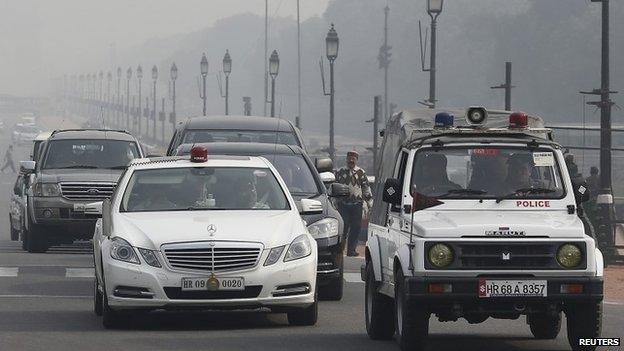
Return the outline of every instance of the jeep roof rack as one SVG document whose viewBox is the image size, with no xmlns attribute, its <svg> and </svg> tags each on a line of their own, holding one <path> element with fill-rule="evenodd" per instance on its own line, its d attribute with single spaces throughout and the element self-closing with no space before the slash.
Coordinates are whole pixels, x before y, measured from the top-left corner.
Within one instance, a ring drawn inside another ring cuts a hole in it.
<svg viewBox="0 0 624 351">
<path fill-rule="evenodd" d="M 132 135 L 129 131 L 120 129 L 115 129 L 95 128 L 72 128 L 68 129 L 59 129 L 52 131 L 51 136 L 61 132 L 83 131 L 93 131 L 112 132 L 117 132 L 124 133 L 130 135 Z"/>
</svg>

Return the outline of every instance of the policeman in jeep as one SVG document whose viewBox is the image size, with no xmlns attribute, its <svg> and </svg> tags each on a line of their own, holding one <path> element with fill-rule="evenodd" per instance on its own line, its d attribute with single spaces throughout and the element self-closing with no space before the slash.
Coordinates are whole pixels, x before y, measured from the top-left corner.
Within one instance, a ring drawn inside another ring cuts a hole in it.
<svg viewBox="0 0 624 351">
<path fill-rule="evenodd" d="M 508 169 L 507 176 L 505 183 L 506 192 L 508 193 L 516 191 L 520 189 L 537 188 L 541 187 L 540 184 L 536 183 L 531 177 L 534 167 L 534 163 L 529 153 L 516 153 L 508 159 Z"/>
</svg>

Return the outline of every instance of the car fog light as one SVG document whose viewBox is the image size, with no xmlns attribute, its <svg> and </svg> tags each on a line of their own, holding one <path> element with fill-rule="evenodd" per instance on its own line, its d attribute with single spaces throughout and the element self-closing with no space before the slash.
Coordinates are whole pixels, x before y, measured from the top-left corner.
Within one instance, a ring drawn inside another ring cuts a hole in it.
<svg viewBox="0 0 624 351">
<path fill-rule="evenodd" d="M 452 249 L 446 244 L 439 243 L 434 245 L 429 249 L 428 256 L 429 262 L 434 266 L 438 268 L 443 268 L 448 266 L 452 263 L 454 259 L 454 255 Z"/>
<path fill-rule="evenodd" d="M 572 268 L 576 267 L 581 263 L 582 257 L 582 253 L 578 246 L 574 244 L 567 243 L 563 245 L 558 249 L 556 257 L 558 262 L 562 267 L 567 268 Z"/>
</svg>

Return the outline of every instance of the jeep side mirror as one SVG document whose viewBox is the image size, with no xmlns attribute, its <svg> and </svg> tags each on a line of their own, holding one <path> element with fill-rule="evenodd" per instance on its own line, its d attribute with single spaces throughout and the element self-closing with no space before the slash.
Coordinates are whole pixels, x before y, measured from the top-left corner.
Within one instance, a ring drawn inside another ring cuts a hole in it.
<svg viewBox="0 0 624 351">
<path fill-rule="evenodd" d="M 330 196 L 333 197 L 345 197 L 349 196 L 349 188 L 347 185 L 339 183 L 332 183 L 331 186 L 330 190 L 331 188 Z"/>
<path fill-rule="evenodd" d="M 309 199 L 302 199 L 300 202 L 300 208 L 299 210 L 300 214 L 322 214 L 323 212 L 323 206 L 321 202 L 317 200 Z"/>
<path fill-rule="evenodd" d="M 334 183 L 336 180 L 336 178 L 333 172 L 323 172 L 319 174 L 320 177 L 322 182 L 327 185 L 328 184 Z"/>
<path fill-rule="evenodd" d="M 34 173 L 36 166 L 36 162 L 34 161 L 20 161 L 20 173 L 27 174 L 29 174 Z"/>
<path fill-rule="evenodd" d="M 315 167 L 319 173 L 332 172 L 333 172 L 333 163 L 331 159 L 329 158 L 316 158 L 315 161 Z"/>
<path fill-rule="evenodd" d="M 387 178 L 384 183 L 382 200 L 387 203 L 397 206 L 401 204 L 401 185 L 399 180 L 394 178 Z"/>
</svg>

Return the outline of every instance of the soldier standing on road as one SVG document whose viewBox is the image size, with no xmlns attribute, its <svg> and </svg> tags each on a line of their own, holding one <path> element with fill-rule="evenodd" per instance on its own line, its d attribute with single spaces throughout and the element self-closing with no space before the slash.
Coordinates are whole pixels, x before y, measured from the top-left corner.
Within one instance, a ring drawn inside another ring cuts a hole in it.
<svg viewBox="0 0 624 351">
<path fill-rule="evenodd" d="M 597 195 L 600 188 L 599 169 L 597 167 L 593 166 L 590 169 L 590 176 L 586 178 L 586 182 L 589 190 L 590 190 L 590 194 L 591 200 L 595 201 Z"/>
<path fill-rule="evenodd" d="M 358 256 L 356 249 L 361 226 L 363 208 L 364 202 L 368 208 L 372 208 L 372 194 L 365 171 L 356 165 L 360 155 L 355 151 L 348 151 L 346 159 L 346 166 L 335 171 L 336 182 L 347 185 L 349 189 L 349 196 L 345 198 L 338 200 L 338 209 L 344 221 L 344 231 L 348 238 L 347 245 L 347 256 Z"/>
<path fill-rule="evenodd" d="M 5 154 L 4 160 L 5 162 L 3 166 L 0 170 L 3 174 L 6 168 L 10 167 L 13 173 L 17 173 L 14 164 L 13 157 L 12 152 L 13 154 L 13 146 L 11 145 L 10 144 Z"/>
</svg>

